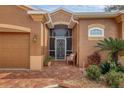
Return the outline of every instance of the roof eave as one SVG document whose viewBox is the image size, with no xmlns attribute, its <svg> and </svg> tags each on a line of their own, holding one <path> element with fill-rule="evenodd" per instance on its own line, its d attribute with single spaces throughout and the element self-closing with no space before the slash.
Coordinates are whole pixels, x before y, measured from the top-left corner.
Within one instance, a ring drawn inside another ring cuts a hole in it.
<svg viewBox="0 0 124 93">
<path fill-rule="evenodd" d="M 30 14 L 47 14 L 47 12 L 46 11 L 36 10 L 28 10 L 27 13 Z"/>
<path fill-rule="evenodd" d="M 18 5 L 16 6 L 26 11 L 31 10 L 35 10 L 37 9 L 28 5 Z"/>
<path fill-rule="evenodd" d="M 114 18 L 123 13 L 117 13 L 119 12 L 114 13 L 100 12 L 84 12 L 82 13 L 77 13 L 74 15 L 78 18 Z"/>
<path fill-rule="evenodd" d="M 120 11 L 118 12 L 84 12 L 80 13 L 74 12 L 76 13 L 73 12 L 74 17 L 77 18 L 114 18 L 120 15 L 120 14 L 124 14 L 124 11 Z M 49 14 L 49 12 L 44 10 L 28 10 L 27 13 L 30 14 L 37 14 L 35 15 L 40 14 Z"/>
</svg>

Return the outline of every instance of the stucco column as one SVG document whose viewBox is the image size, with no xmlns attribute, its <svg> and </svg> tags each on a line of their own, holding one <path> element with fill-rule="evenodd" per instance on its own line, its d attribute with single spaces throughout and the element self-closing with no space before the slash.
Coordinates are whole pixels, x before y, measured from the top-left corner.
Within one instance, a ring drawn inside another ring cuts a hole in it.
<svg viewBox="0 0 124 93">
<path fill-rule="evenodd" d="M 115 19 L 119 26 L 119 34 L 120 38 L 124 39 L 124 15 L 122 14 L 118 16 L 115 18 Z"/>
<path fill-rule="evenodd" d="M 121 26 L 122 34 L 122 38 L 124 41 L 124 22 L 123 20 L 121 24 L 122 28 Z"/>
<path fill-rule="evenodd" d="M 121 37 L 124 41 L 124 21 L 121 21 Z M 124 55 L 119 55 L 119 60 L 124 67 Z"/>
<path fill-rule="evenodd" d="M 37 36 L 37 42 L 35 43 L 35 47 L 33 47 L 33 52 L 35 52 L 36 50 L 37 54 L 31 54 L 34 56 L 30 56 L 30 70 L 42 70 L 43 66 L 44 56 L 44 24 L 43 24 L 45 20 L 44 15 L 40 14 L 30 14 L 30 15 L 33 20 L 34 21 L 38 23 L 37 29 L 38 28 L 36 31 L 37 33 L 38 38 Z M 31 46 L 33 46 L 32 44 Z"/>
<path fill-rule="evenodd" d="M 40 40 L 37 40 L 38 45 L 37 43 L 38 46 L 40 46 L 32 49 L 35 50 L 37 50 L 36 48 L 38 48 L 39 53 L 40 51 L 40 54 L 38 55 L 30 56 L 30 70 L 42 70 L 44 58 L 43 53 L 43 45 L 44 47 L 43 40 L 43 36 L 44 28 L 43 30 L 44 26 L 43 28 L 43 23 L 40 23 L 39 27 L 40 25 L 40 30 L 39 31 L 41 32 L 37 33 L 40 35 L 38 35 Z M 36 44 L 35 42 L 34 44 Z"/>
</svg>

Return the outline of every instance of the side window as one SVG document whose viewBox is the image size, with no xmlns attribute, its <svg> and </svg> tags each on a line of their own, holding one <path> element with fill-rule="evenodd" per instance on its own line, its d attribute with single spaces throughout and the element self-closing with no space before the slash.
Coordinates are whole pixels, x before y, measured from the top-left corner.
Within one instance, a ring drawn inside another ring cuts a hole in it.
<svg viewBox="0 0 124 93">
<path fill-rule="evenodd" d="M 93 28 L 89 28 L 88 31 L 88 37 L 104 37 L 104 29 L 99 27 L 91 27 Z"/>
</svg>

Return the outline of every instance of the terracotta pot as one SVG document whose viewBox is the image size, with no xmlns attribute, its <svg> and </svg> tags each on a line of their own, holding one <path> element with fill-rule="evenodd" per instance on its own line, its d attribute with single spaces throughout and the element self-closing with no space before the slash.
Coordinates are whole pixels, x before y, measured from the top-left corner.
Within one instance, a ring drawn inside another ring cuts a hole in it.
<svg viewBox="0 0 124 93">
<path fill-rule="evenodd" d="M 52 61 L 48 62 L 48 66 L 51 66 L 52 62 L 50 62 Z"/>
</svg>

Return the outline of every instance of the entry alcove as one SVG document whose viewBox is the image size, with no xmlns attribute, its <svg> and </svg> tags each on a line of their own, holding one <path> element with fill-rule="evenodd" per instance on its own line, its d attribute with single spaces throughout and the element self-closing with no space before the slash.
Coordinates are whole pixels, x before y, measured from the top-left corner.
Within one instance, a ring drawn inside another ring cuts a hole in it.
<svg viewBox="0 0 124 93">
<path fill-rule="evenodd" d="M 69 29 L 67 25 L 55 25 L 54 28 L 49 30 L 49 55 L 53 57 L 57 60 L 65 60 L 66 56 L 70 54 L 71 52 L 72 54 L 72 29 Z"/>
</svg>

